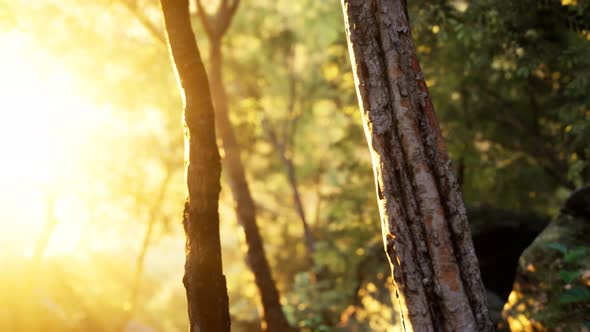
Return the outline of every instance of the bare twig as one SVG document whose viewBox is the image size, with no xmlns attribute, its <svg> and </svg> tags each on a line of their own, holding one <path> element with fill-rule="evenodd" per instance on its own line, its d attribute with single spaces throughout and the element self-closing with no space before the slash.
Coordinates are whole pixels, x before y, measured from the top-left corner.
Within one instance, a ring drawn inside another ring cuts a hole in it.
<svg viewBox="0 0 590 332">
<path fill-rule="evenodd" d="M 157 27 L 141 10 L 138 6 L 137 0 L 123 0 L 122 2 L 125 7 L 130 11 L 141 24 L 154 38 L 157 42 L 163 46 L 166 46 L 167 44 L 166 38 L 162 30 Z"/>
<path fill-rule="evenodd" d="M 231 1 L 227 0 L 222 0 L 215 12 L 208 14 L 202 1 L 203 0 L 195 0 L 197 10 L 197 14 L 208 37 L 212 41 L 219 41 L 225 33 L 229 27 L 237 9 L 240 1 L 236 0 Z"/>
</svg>

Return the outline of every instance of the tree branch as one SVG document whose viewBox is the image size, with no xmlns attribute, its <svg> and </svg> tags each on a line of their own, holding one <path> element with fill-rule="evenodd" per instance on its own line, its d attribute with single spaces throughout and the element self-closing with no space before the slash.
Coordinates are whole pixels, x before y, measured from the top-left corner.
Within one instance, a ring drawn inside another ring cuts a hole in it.
<svg viewBox="0 0 590 332">
<path fill-rule="evenodd" d="M 197 8 L 197 14 L 209 39 L 210 40 L 219 41 L 228 29 L 231 23 L 239 4 L 240 0 L 233 0 L 230 4 L 228 0 L 222 0 L 214 13 L 208 14 L 205 9 L 201 0 L 195 0 Z"/>
<path fill-rule="evenodd" d="M 141 24 L 156 40 L 160 45 L 166 46 L 167 44 L 166 38 L 162 30 L 159 29 L 139 8 L 136 0 L 123 0 L 122 2 L 125 7 L 130 11 Z"/>
<path fill-rule="evenodd" d="M 278 153 L 282 163 L 286 170 L 289 183 L 291 186 L 294 204 L 300 219 L 303 226 L 305 241 L 310 260 L 313 262 L 313 254 L 315 250 L 315 241 L 311 230 L 307 221 L 305 211 L 299 190 L 299 187 L 295 171 L 295 167 L 291 158 L 287 155 L 285 145 L 281 142 L 279 140 L 275 131 L 271 126 L 268 120 L 265 117 L 262 121 L 262 126 L 268 137 L 270 142 Z"/>
<path fill-rule="evenodd" d="M 203 5 L 201 0 L 195 0 L 196 5 L 197 9 L 197 16 L 198 16 L 203 27 L 209 39 L 211 39 L 214 34 L 213 28 L 211 22 L 211 17 L 206 11 Z"/>
</svg>

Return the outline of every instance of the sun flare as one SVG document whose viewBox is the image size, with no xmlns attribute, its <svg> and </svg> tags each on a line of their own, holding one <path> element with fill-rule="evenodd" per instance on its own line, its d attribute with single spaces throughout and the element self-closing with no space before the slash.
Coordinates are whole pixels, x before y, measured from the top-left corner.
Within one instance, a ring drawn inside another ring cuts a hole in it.
<svg viewBox="0 0 590 332">
<path fill-rule="evenodd" d="M 4 50 L 0 58 L 0 94 L 3 104 L 1 111 L 0 132 L 0 150 L 3 156 L 0 171 L 0 196 L 2 200 L 0 212 L 0 226 L 8 226 L 9 232 L 0 236 L 3 243 L 16 242 L 19 236 L 32 231 L 37 237 L 49 217 L 47 212 L 48 196 L 62 196 L 66 187 L 65 183 L 77 176 L 76 165 L 80 157 L 84 155 L 83 135 L 94 123 L 88 116 L 93 107 L 76 94 L 76 80 L 64 66 L 45 57 L 42 63 L 36 59 L 40 56 L 25 33 L 19 32 L 11 32 L 0 35 L 0 49 Z M 76 209 L 60 209 L 60 220 L 47 252 L 72 249 L 72 240 L 79 236 L 81 230 L 78 224 L 72 223 L 68 224 L 68 212 Z M 24 254 L 31 252 L 31 247 L 19 249 Z"/>
</svg>

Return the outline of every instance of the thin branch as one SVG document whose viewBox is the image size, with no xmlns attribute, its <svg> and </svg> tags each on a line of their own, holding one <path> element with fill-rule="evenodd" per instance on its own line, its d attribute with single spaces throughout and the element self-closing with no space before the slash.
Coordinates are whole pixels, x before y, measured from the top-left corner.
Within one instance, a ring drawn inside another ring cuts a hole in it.
<svg viewBox="0 0 590 332">
<path fill-rule="evenodd" d="M 212 28 L 211 21 L 211 16 L 209 15 L 205 9 L 201 0 L 195 0 L 196 5 L 197 9 L 197 14 L 202 25 L 209 39 L 211 39 L 214 35 L 213 26 Z"/>
<path fill-rule="evenodd" d="M 136 269 L 134 279 L 134 283 L 132 287 L 131 298 L 131 307 L 128 314 L 127 321 L 131 318 L 134 312 L 137 307 L 143 274 L 144 270 L 145 260 L 147 253 L 152 241 L 153 234 L 157 221 L 160 220 L 162 212 L 161 213 L 162 208 L 170 182 L 174 174 L 174 170 L 169 167 L 170 163 L 165 163 L 167 164 L 165 176 L 161 183 L 156 199 L 152 204 L 149 211 L 148 218 L 147 227 L 136 263 Z"/>
<path fill-rule="evenodd" d="M 227 0 L 221 0 L 218 7 L 217 11 L 218 13 L 227 10 L 228 6 L 227 2 L 229 1 Z"/>
<path fill-rule="evenodd" d="M 315 187 L 316 204 L 314 214 L 314 224 L 317 228 L 320 224 L 320 220 L 321 216 L 320 217 L 321 206 L 322 200 L 324 197 L 321 190 L 322 178 L 325 172 L 325 167 L 322 165 L 325 165 L 323 158 L 321 158 L 319 167 L 316 173 L 314 181 Z"/>
<path fill-rule="evenodd" d="M 34 270 L 38 269 L 43 259 L 43 257 L 52 238 L 56 227 L 59 222 L 55 213 L 56 203 L 57 199 L 55 193 L 49 193 L 46 198 L 46 214 L 45 216 L 46 220 L 40 233 L 34 249 L 31 264 Z"/>
<path fill-rule="evenodd" d="M 298 97 L 297 84 L 296 86 L 297 81 L 294 69 L 295 54 L 292 53 L 288 60 L 287 58 L 288 77 L 287 81 L 289 90 L 288 94 L 287 107 L 287 119 L 291 120 L 286 123 L 284 127 L 283 138 L 284 145 L 286 146 L 290 143 L 292 143 L 294 137 L 296 124 L 298 117 L 295 113 L 295 108 Z"/>
<path fill-rule="evenodd" d="M 228 0 L 222 0 L 214 13 L 208 14 L 203 4 L 202 0 L 195 0 L 197 8 L 197 14 L 210 41 L 220 41 L 228 29 L 232 21 L 239 4 L 240 0 L 235 0 L 228 4 Z"/>
<path fill-rule="evenodd" d="M 524 124 L 509 112 L 504 112 L 503 116 L 497 117 L 496 121 L 507 125 L 521 133 L 521 135 L 530 139 L 532 144 L 525 146 L 520 144 L 520 141 L 514 141 L 511 143 L 494 140 L 499 144 L 517 151 L 521 151 L 531 157 L 552 177 L 561 185 L 568 189 L 573 190 L 576 188 L 575 184 L 565 176 L 568 166 L 564 165 L 564 161 L 558 158 L 558 153 L 551 146 L 547 146 L 548 139 L 542 132 L 538 126 L 538 112 L 540 106 L 532 94 L 529 93 L 529 100 L 530 106 L 533 110 L 533 124 L 532 128 Z M 480 91 L 493 98 L 503 106 L 499 109 L 514 109 L 513 103 L 492 90 L 482 85 L 478 87 Z"/>
<path fill-rule="evenodd" d="M 234 16 L 236 11 L 239 5 L 240 1 L 241 0 L 234 0 L 230 6 L 229 9 L 229 14 L 232 18 Z"/>
<path fill-rule="evenodd" d="M 275 130 L 270 125 L 267 119 L 265 117 L 262 121 L 262 126 L 268 137 L 271 143 L 277 151 L 284 166 L 286 168 L 288 180 L 291 186 L 293 198 L 296 210 L 303 226 L 305 242 L 308 252 L 310 260 L 313 262 L 313 254 L 315 250 L 315 241 L 311 229 L 308 224 L 302 200 L 299 191 L 299 187 L 295 171 L 295 167 L 292 159 L 286 153 L 285 145 L 278 140 Z"/>
<path fill-rule="evenodd" d="M 121 3 L 130 11 L 146 30 L 157 40 L 160 45 L 166 46 L 167 44 L 166 38 L 162 30 L 157 27 L 139 8 L 137 5 L 137 1 L 133 0 L 125 0 Z"/>
</svg>

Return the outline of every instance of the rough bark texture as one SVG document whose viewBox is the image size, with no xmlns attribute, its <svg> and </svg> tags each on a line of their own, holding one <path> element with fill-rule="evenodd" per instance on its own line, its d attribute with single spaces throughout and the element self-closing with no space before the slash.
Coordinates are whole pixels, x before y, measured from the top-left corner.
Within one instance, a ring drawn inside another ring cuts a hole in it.
<svg viewBox="0 0 590 332">
<path fill-rule="evenodd" d="M 180 83 L 185 105 L 184 111 L 186 164 L 186 179 L 188 190 L 188 195 L 184 211 L 183 222 L 186 235 L 186 251 L 185 274 L 183 280 L 186 290 L 191 332 L 230 332 L 230 321 L 226 283 L 225 277 L 222 272 L 222 264 L 219 225 L 218 202 L 220 190 L 221 163 L 215 135 L 214 111 L 206 74 L 191 25 L 188 0 L 161 0 L 161 4 L 170 48 Z"/>
<path fill-rule="evenodd" d="M 494 331 L 486 306 L 485 292 L 482 284 L 464 207 L 457 183 L 453 174 L 442 136 L 412 42 L 404 0 L 342 0 L 350 53 L 366 136 L 372 155 L 385 247 L 398 291 L 405 331 Z"/>
<path fill-rule="evenodd" d="M 209 53 L 209 65 L 210 81 L 213 100 L 215 107 L 215 117 L 218 133 L 222 143 L 223 151 L 222 165 L 226 173 L 230 188 L 236 204 L 236 211 L 237 219 L 244 231 L 247 246 L 246 261 L 254 275 L 256 285 L 259 290 L 262 308 L 262 331 L 280 332 L 292 330 L 282 310 L 279 293 L 272 276 L 257 223 L 255 202 L 252 197 L 248 182 L 242 161 L 240 148 L 229 117 L 227 98 L 222 74 L 223 70 L 223 56 L 221 46 L 222 39 L 230 24 L 238 5 L 239 1 L 222 0 L 216 13 L 212 16 L 207 15 L 201 2 L 197 0 L 198 15 L 209 39 L 210 44 Z"/>
</svg>

